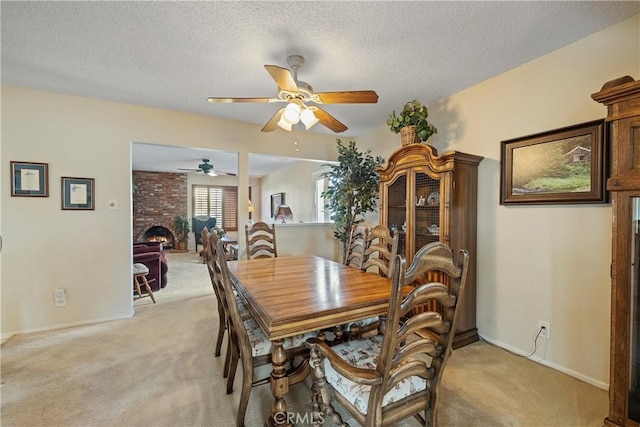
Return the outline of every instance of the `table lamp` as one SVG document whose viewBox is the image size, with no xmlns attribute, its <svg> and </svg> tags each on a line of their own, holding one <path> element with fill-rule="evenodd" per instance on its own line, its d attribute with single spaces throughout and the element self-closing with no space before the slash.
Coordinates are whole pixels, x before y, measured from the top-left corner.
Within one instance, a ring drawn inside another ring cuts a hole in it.
<svg viewBox="0 0 640 427">
<path fill-rule="evenodd" d="M 290 222 L 293 218 L 293 215 L 291 210 L 289 206 L 284 204 L 283 204 L 278 207 L 278 208 L 276 212 L 275 219 L 276 221 L 281 220 L 282 223 L 286 223 L 288 219 Z"/>
<path fill-rule="evenodd" d="M 254 204 L 249 198 L 248 205 L 249 220 L 248 223 L 249 225 L 253 225 L 252 214 L 254 211 Z"/>
</svg>

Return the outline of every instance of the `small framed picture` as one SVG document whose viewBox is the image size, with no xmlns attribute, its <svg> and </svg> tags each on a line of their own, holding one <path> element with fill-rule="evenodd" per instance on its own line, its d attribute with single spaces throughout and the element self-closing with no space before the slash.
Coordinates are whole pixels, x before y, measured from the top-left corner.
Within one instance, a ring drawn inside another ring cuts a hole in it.
<svg viewBox="0 0 640 427">
<path fill-rule="evenodd" d="M 48 163 L 42 163 L 10 161 L 11 177 L 11 196 L 42 197 L 49 197 L 48 188 Z"/>
<path fill-rule="evenodd" d="M 62 177 L 62 210 L 95 210 L 95 199 L 94 178 L 84 178 Z"/>
</svg>

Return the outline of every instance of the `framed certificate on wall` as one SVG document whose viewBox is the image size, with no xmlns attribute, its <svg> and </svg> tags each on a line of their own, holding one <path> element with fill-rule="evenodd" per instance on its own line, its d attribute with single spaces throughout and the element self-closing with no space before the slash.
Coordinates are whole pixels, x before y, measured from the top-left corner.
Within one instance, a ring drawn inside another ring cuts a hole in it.
<svg viewBox="0 0 640 427">
<path fill-rule="evenodd" d="M 84 178 L 62 177 L 62 210 L 95 210 L 95 205 L 94 184 L 95 180 L 92 178 Z"/>
<path fill-rule="evenodd" d="M 42 163 L 26 162 L 10 161 L 11 177 L 11 196 L 42 197 L 48 197 L 48 163 Z"/>
</svg>

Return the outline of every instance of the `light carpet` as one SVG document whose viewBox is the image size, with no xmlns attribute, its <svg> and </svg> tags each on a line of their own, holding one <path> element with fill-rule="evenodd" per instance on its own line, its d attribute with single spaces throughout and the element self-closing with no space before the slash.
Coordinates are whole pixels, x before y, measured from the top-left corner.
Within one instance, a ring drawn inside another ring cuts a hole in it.
<svg viewBox="0 0 640 427">
<path fill-rule="evenodd" d="M 218 326 L 216 304 L 206 267 L 195 253 L 168 253 L 169 273 L 167 288 L 155 293 L 157 304 L 146 298 L 134 302 L 136 314 L 133 318 L 80 327 L 11 337 L 1 348 L 0 420 L 3 427 L 110 426 L 234 426 L 241 382 L 241 370 L 237 373 L 234 393 L 227 396 L 222 375 L 223 357 L 213 358 L 215 332 Z M 601 426 L 607 413 L 608 398 L 606 392 L 561 373 L 480 341 L 455 350 L 446 369 L 441 386 L 440 426 L 533 426 Z M 247 427 L 262 426 L 264 418 L 270 413 L 272 400 L 268 384 L 252 389 L 246 420 Z M 310 409 L 308 383 L 293 385 L 287 398 L 289 410 L 305 415 Z M 404 427 L 420 425 L 413 418 L 398 425 Z"/>
</svg>

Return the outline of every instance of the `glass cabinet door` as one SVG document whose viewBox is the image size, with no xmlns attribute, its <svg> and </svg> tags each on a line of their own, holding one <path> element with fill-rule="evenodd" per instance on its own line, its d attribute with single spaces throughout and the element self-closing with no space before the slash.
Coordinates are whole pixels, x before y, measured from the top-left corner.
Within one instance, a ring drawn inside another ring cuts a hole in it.
<svg viewBox="0 0 640 427">
<path fill-rule="evenodd" d="M 386 215 L 388 227 L 394 234 L 399 232 L 398 253 L 406 255 L 406 229 L 407 213 L 406 209 L 407 189 L 407 175 L 403 174 L 388 186 L 388 190 L 386 208 L 387 210 Z"/>
<path fill-rule="evenodd" d="M 416 172 L 415 177 L 415 199 L 412 204 L 414 211 L 415 224 L 413 230 L 415 238 L 411 240 L 414 242 L 414 253 L 426 244 L 440 240 L 440 181 L 431 177 L 425 173 L 420 172 Z"/>
<path fill-rule="evenodd" d="M 629 386 L 628 417 L 636 422 L 640 422 L 640 317 L 640 271 L 639 267 L 640 259 L 640 197 L 631 198 L 632 209 L 631 228 L 631 234 L 630 239 L 631 243 L 630 288 L 631 293 L 630 304 L 630 338 L 631 336 L 630 349 Z"/>
</svg>

